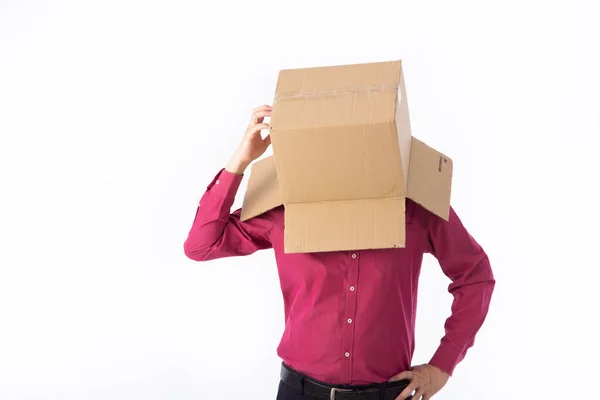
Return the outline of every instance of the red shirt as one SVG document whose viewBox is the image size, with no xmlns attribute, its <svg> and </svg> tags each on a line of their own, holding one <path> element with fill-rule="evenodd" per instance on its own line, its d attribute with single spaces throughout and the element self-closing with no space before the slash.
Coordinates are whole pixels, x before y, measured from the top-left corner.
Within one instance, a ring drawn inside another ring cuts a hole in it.
<svg viewBox="0 0 600 400">
<path fill-rule="evenodd" d="M 474 337 L 485 319 L 495 283 L 486 253 L 467 231 L 451 207 L 449 221 L 443 220 L 410 200 L 406 204 L 406 248 L 290 254 L 284 254 L 284 211 L 282 206 L 244 222 L 240 221 L 240 209 L 230 212 L 242 177 L 221 170 L 202 197 L 184 248 L 186 256 L 193 260 L 204 261 L 226 257 L 248 255 L 263 249 L 274 249 L 285 308 L 285 330 L 277 351 L 282 360 L 293 368 L 321 381 L 333 384 L 362 384 L 386 381 L 395 374 L 410 369 L 414 346 L 414 334 L 419 274 L 424 253 L 431 253 L 437 258 L 445 275 L 450 278 L 449 292 L 454 296 L 451 315 L 445 323 L 445 334 L 429 363 L 451 374 L 474 342 Z"/>
</svg>

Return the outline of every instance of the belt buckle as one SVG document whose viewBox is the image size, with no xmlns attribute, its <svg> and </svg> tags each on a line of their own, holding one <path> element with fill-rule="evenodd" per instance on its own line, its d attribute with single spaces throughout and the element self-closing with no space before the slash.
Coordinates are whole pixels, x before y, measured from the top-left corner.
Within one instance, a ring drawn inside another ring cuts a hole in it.
<svg viewBox="0 0 600 400">
<path fill-rule="evenodd" d="M 330 395 L 330 400 L 335 400 L 336 396 L 336 393 L 347 393 L 355 391 L 351 389 L 343 389 L 337 388 L 333 387 L 335 388 L 331 388 Z"/>
</svg>

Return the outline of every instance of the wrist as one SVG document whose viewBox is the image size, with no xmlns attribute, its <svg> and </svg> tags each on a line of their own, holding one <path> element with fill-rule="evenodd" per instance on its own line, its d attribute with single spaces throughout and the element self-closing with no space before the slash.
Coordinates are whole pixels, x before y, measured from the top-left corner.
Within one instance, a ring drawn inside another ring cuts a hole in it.
<svg viewBox="0 0 600 400">
<path fill-rule="evenodd" d="M 233 174 L 239 175 L 243 175 L 246 169 L 250 163 L 246 161 L 242 160 L 235 156 L 229 161 L 229 162 L 225 168 L 226 171 Z"/>
</svg>

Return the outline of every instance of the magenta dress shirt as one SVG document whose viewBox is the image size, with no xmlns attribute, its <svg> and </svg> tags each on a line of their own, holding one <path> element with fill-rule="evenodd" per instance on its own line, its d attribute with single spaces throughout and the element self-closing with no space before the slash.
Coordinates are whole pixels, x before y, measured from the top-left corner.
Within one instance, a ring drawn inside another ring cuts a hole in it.
<svg viewBox="0 0 600 400">
<path fill-rule="evenodd" d="M 230 211 L 243 176 L 228 173 L 223 168 L 208 186 L 200 201 L 194 220 L 184 245 L 185 256 L 203 262 L 219 258 L 251 255 L 259 250 L 270 249 L 274 251 L 284 301 L 285 329 L 277 350 L 278 355 L 289 366 L 318 380 L 333 384 L 364 384 L 386 381 L 395 374 L 410 369 L 415 345 L 414 335 L 419 277 L 423 256 L 427 252 L 437 258 L 444 274 L 451 280 L 448 289 L 454 298 L 450 315 L 445 323 L 445 333 L 429 363 L 451 375 L 470 347 L 487 314 L 495 282 L 487 255 L 465 228 L 452 207 L 448 221 L 441 219 L 412 201 L 406 200 L 406 248 L 290 254 L 284 253 L 284 210 L 282 206 L 246 221 L 240 221 L 240 210 Z"/>
</svg>

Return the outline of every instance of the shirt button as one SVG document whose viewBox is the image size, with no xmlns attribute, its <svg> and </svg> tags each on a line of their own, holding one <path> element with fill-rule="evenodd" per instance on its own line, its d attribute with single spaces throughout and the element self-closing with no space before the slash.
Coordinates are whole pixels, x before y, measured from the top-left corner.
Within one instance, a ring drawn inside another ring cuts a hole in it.
<svg viewBox="0 0 600 400">
<path fill-rule="evenodd" d="M 217 181 L 214 183 L 219 184 L 220 183 L 219 180 L 215 180 Z"/>
<path fill-rule="evenodd" d="M 352 285 L 350 288 L 350 291 L 354 291 L 355 289 L 354 285 L 353 287 Z"/>
<path fill-rule="evenodd" d="M 349 324 L 352 323 L 352 319 L 349 318 L 347 321 Z"/>
<path fill-rule="evenodd" d="M 356 254 L 352 254 L 352 258 L 356 258 L 357 257 Z"/>
<path fill-rule="evenodd" d="M 345 355 L 345 357 L 348 357 L 346 358 L 350 357 L 350 353 L 348 352 L 346 352 Z"/>
</svg>

